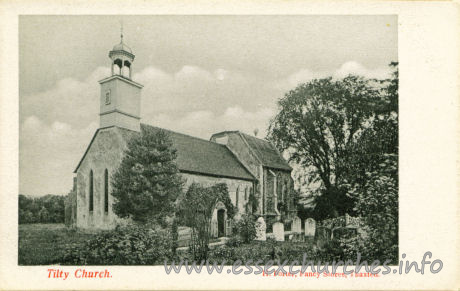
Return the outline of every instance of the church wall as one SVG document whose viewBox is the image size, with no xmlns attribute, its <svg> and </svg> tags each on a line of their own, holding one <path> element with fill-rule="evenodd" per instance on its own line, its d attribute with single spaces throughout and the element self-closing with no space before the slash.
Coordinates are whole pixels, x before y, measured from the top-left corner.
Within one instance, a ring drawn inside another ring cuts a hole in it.
<svg viewBox="0 0 460 291">
<path fill-rule="evenodd" d="M 258 179 L 258 183 L 256 183 L 255 188 L 255 196 L 257 197 L 259 204 L 257 209 L 256 214 L 260 214 L 264 213 L 263 208 L 264 210 L 263 193 L 264 189 L 263 176 L 263 169 L 262 165 L 258 159 L 254 156 L 249 147 L 238 132 L 224 132 L 222 133 L 213 135 L 210 141 L 218 142 L 226 145 L 229 149 L 238 159 L 251 173 L 254 176 Z"/>
<path fill-rule="evenodd" d="M 109 229 L 114 227 L 116 222 L 120 220 L 112 211 L 112 207 L 113 199 L 111 195 L 111 176 L 118 167 L 121 161 L 123 152 L 126 146 L 119 129 L 115 127 L 104 129 L 99 131 L 80 166 L 77 172 L 77 227 L 81 228 L 104 229 Z M 105 214 L 104 207 L 104 174 L 106 168 L 108 170 L 109 178 L 109 211 Z M 91 214 L 89 210 L 89 178 L 91 169 L 93 172 L 93 181 L 94 189 L 93 193 L 94 199 L 94 206 Z"/>
<path fill-rule="evenodd" d="M 293 180 L 290 173 L 286 171 L 268 168 L 264 167 L 264 177 L 263 182 L 265 186 L 264 189 L 264 213 L 270 215 L 275 215 L 277 211 L 273 208 L 282 201 L 283 205 L 283 209 L 278 209 L 288 220 L 296 211 L 293 201 L 294 188 L 293 187 Z"/>
<path fill-rule="evenodd" d="M 238 189 L 239 191 L 238 208 L 238 212 L 235 218 L 238 219 L 241 214 L 245 213 L 246 204 L 247 204 L 249 197 L 250 190 L 253 186 L 253 182 L 251 181 L 242 180 L 226 178 L 215 177 L 202 175 L 185 173 L 180 173 L 185 180 L 184 188 L 184 192 L 186 192 L 189 186 L 193 183 L 198 183 L 203 186 L 208 187 L 220 183 L 225 183 L 228 187 L 230 198 L 234 206 L 236 206 L 236 195 Z M 246 200 L 245 197 L 245 189 L 247 191 Z"/>
</svg>

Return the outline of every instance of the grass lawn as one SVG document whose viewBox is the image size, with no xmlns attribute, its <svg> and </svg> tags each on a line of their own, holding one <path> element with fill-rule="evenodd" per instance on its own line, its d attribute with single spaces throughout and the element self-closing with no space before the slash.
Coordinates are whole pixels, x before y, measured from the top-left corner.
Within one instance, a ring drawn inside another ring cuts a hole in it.
<svg viewBox="0 0 460 291">
<path fill-rule="evenodd" d="M 19 238 L 18 265 L 46 265 L 59 264 L 66 248 L 70 244 L 82 244 L 87 240 L 94 237 L 94 233 L 83 232 L 66 228 L 63 224 L 21 224 L 19 227 Z M 322 253 L 317 252 L 312 242 L 260 242 L 254 241 L 250 243 L 232 247 L 224 246 L 213 248 L 210 252 L 210 260 L 221 262 L 224 258 L 229 265 L 236 260 L 245 260 L 257 258 L 266 261 L 277 258 L 302 260 L 304 253 L 307 253 L 310 259 L 321 257 Z M 190 230 L 181 226 L 179 229 L 179 246 L 187 246 L 190 235 Z M 188 252 L 183 252 L 177 259 L 189 256 Z"/>
<path fill-rule="evenodd" d="M 42 265 L 59 264 L 58 260 L 61 256 L 67 244 L 72 243 L 82 243 L 91 237 L 94 234 L 80 232 L 73 230 L 67 229 L 64 224 L 19 224 L 18 261 L 18 265 Z"/>
</svg>

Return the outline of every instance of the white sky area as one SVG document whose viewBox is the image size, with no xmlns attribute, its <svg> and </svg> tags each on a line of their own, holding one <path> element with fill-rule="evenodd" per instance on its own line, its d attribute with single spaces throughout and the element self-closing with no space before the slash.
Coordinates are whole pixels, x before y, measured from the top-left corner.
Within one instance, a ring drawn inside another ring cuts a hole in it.
<svg viewBox="0 0 460 291">
<path fill-rule="evenodd" d="M 367 77 L 384 78 L 389 74 L 388 63 L 397 60 L 397 16 L 114 16 L 21 16 L 19 30 L 20 82 L 20 179 L 19 192 L 26 195 L 67 194 L 72 186 L 73 171 L 81 158 L 99 124 L 99 99 L 100 91 L 98 81 L 110 75 L 110 60 L 107 54 L 120 39 L 120 21 L 123 21 L 125 42 L 136 56 L 133 66 L 133 80 L 144 85 L 142 92 L 141 122 L 208 139 L 212 133 L 227 130 L 238 130 L 251 134 L 259 128 L 258 137 L 264 137 L 270 121 L 278 111 L 276 101 L 300 83 L 316 78 L 330 76 L 343 77 L 349 74 L 359 74 Z"/>
</svg>

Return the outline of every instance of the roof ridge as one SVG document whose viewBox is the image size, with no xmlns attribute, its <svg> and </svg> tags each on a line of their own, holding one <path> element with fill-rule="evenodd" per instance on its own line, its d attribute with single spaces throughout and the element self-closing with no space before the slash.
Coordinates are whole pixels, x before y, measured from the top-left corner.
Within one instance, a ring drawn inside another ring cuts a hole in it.
<svg viewBox="0 0 460 291">
<path fill-rule="evenodd" d="M 251 138 L 253 138 L 263 141 L 268 142 L 270 141 L 265 138 L 261 138 L 248 134 L 244 132 L 239 132 L 242 134 Z"/>
<path fill-rule="evenodd" d="M 201 138 L 187 134 L 175 131 L 169 129 L 161 128 L 163 127 L 154 126 L 149 124 L 143 123 L 140 124 L 143 125 L 167 131 L 184 136 L 198 140 L 212 144 L 220 146 L 224 146 L 223 145 L 216 143 L 206 139 Z"/>
</svg>

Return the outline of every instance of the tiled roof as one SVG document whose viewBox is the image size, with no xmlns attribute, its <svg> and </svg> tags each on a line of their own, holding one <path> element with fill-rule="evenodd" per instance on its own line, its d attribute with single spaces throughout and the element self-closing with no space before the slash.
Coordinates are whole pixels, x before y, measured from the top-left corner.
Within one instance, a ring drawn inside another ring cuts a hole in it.
<svg viewBox="0 0 460 291">
<path fill-rule="evenodd" d="M 177 157 L 176 162 L 181 172 L 185 172 L 210 175 L 212 176 L 234 178 L 249 180 L 255 180 L 248 170 L 241 164 L 228 148 L 222 145 L 206 140 L 145 124 L 141 124 L 141 129 L 157 131 L 162 130 L 168 132 L 175 148 L 177 149 Z"/>
<path fill-rule="evenodd" d="M 274 146 L 273 144 L 266 140 L 260 139 L 250 135 L 240 132 L 240 134 L 247 142 L 250 147 L 254 153 L 264 166 L 277 169 L 288 170 L 292 170 L 288 163 L 283 159 L 281 155 Z"/>
<path fill-rule="evenodd" d="M 169 133 L 174 145 L 177 150 L 177 157 L 176 161 L 180 171 L 184 172 L 208 175 L 212 176 L 242 179 L 247 180 L 254 180 L 256 179 L 243 165 L 226 146 L 213 142 L 184 134 L 160 128 L 145 124 L 141 124 L 141 130 L 152 130 L 156 131 L 163 130 Z M 264 166 L 277 169 L 288 170 L 293 170 L 270 142 L 239 132 L 238 132 L 248 144 L 254 153 Z M 136 132 L 126 129 L 118 128 L 122 130 L 122 136 L 126 139 L 131 138 Z M 80 162 L 75 170 L 77 171 L 99 130 L 98 129 L 93 138 Z"/>
</svg>

